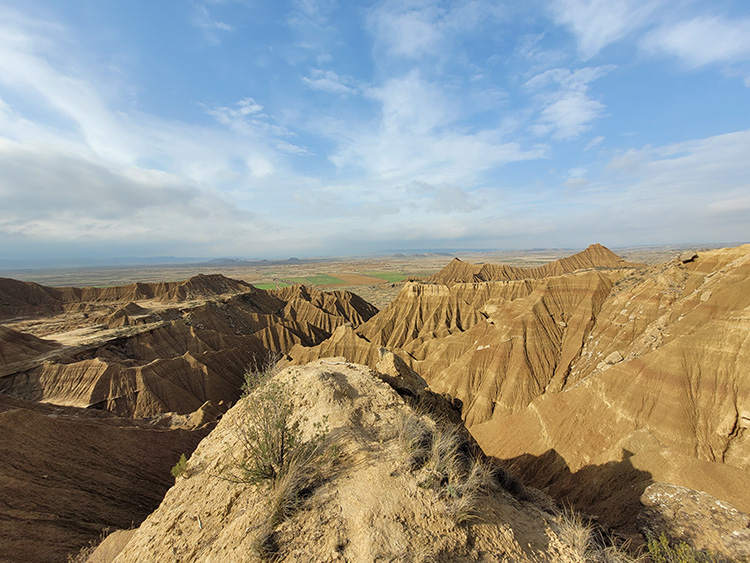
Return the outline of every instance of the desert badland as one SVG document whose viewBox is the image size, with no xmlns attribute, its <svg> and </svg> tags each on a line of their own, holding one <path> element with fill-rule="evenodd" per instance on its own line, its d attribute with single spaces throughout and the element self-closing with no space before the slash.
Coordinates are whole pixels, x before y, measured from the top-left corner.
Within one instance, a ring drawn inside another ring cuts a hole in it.
<svg viewBox="0 0 750 563">
<path fill-rule="evenodd" d="M 65 561 L 107 530 L 115 530 L 91 556 L 93 561 L 614 561 L 634 556 L 649 538 L 664 538 L 732 561 L 750 558 L 750 323 L 750 246 L 671 253 L 667 260 L 629 261 L 595 243 L 579 253 L 540 264 L 476 263 L 436 256 L 442 267 L 411 268 L 411 279 L 364 290 L 363 295 L 381 295 L 379 309 L 356 293 L 357 285 L 323 290 L 299 284 L 267 289 L 222 274 L 195 275 L 181 282 L 141 282 L 109 287 L 55 287 L 8 278 L 0 279 L 0 419 L 3 453 L 0 459 L 0 559 L 10 561 Z M 252 432 L 268 395 L 287 407 L 291 438 L 310 447 L 294 486 L 285 470 L 263 480 L 247 478 Z M 252 389 L 247 372 L 270 372 Z M 169 473 L 183 453 L 187 458 L 175 478 Z M 362 283 L 362 273 L 347 278 Z"/>
</svg>

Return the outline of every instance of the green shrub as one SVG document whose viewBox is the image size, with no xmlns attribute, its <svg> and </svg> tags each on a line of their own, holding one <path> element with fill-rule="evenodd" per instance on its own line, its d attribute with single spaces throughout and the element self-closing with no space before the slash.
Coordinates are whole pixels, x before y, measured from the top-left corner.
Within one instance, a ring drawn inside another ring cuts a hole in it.
<svg viewBox="0 0 750 563">
<path fill-rule="evenodd" d="M 653 563 L 718 563 L 720 560 L 710 553 L 694 549 L 685 542 L 680 542 L 676 544 L 671 544 L 663 532 L 658 538 L 650 537 L 647 545 L 648 555 Z"/>
<path fill-rule="evenodd" d="M 179 478 L 181 476 L 185 473 L 187 466 L 187 460 L 185 454 L 183 453 L 177 463 L 171 468 L 171 473 L 175 479 Z"/>
<path fill-rule="evenodd" d="M 317 445 L 313 442 L 303 443 L 299 420 L 293 421 L 294 409 L 286 387 L 276 380 L 269 379 L 264 382 L 256 385 L 255 391 L 248 395 L 246 401 L 246 412 L 239 429 L 240 439 L 243 454 L 238 463 L 240 481 L 257 485 L 265 481 L 275 482 L 286 474 L 291 465 L 310 455 Z"/>
<path fill-rule="evenodd" d="M 268 352 L 262 360 L 258 361 L 257 358 L 247 367 L 244 376 L 244 380 L 241 389 L 242 392 L 241 397 L 246 397 L 256 389 L 267 381 L 279 371 L 279 362 L 283 356 L 277 352 Z"/>
<path fill-rule="evenodd" d="M 294 404 L 287 384 L 273 378 L 274 369 L 247 370 L 243 389 L 245 393 L 244 404 L 237 405 L 243 412 L 236 418 L 236 431 L 239 438 L 238 448 L 230 453 L 232 460 L 219 477 L 232 482 L 268 487 L 266 494 L 266 516 L 261 530 L 254 542 L 255 550 L 262 560 L 274 560 L 279 549 L 276 543 L 275 528 L 296 511 L 302 502 L 320 484 L 326 461 L 333 461 L 332 448 L 325 448 L 324 444 L 327 428 L 325 421 L 314 425 L 314 435 L 308 441 L 304 441 L 301 426 L 306 420 L 294 417 Z"/>
</svg>

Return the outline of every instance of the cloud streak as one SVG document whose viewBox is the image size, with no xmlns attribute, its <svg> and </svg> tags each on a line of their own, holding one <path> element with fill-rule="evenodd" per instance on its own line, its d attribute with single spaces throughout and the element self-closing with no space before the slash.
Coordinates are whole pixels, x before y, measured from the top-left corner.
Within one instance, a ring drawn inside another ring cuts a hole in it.
<svg viewBox="0 0 750 563">
<path fill-rule="evenodd" d="M 679 57 L 687 65 L 696 68 L 715 63 L 730 63 L 750 61 L 750 44 L 747 39 L 750 35 L 750 17 L 730 20 L 717 16 L 711 17 L 697 17 L 673 23 L 664 24 L 646 36 L 641 44 L 648 51 Z"/>
</svg>

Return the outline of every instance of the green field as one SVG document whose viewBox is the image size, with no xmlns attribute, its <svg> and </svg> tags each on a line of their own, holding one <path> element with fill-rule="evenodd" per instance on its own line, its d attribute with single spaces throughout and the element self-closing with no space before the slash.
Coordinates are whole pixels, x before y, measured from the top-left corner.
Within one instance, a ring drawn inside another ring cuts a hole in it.
<svg viewBox="0 0 750 563">
<path fill-rule="evenodd" d="M 312 276 L 290 278 L 294 283 L 298 283 L 306 285 L 324 285 L 343 284 L 347 283 L 338 278 L 325 274 L 317 274 Z"/>
<path fill-rule="evenodd" d="M 269 283 L 253 284 L 256 288 L 265 290 L 281 288 L 282 287 L 288 287 L 290 284 L 283 282 L 276 283 Z"/>
</svg>

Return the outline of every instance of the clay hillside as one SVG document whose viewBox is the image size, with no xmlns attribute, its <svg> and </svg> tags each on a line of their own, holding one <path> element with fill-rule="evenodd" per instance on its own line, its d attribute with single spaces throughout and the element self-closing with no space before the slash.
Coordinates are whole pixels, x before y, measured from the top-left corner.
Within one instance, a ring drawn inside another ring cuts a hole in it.
<svg viewBox="0 0 750 563">
<path fill-rule="evenodd" d="M 463 262 L 457 258 L 436 274 L 427 278 L 427 282 L 445 284 L 510 280 L 537 279 L 566 274 L 581 270 L 592 269 L 606 269 L 643 266 L 643 264 L 630 263 L 621 258 L 607 248 L 599 244 L 592 244 L 583 251 L 568 257 L 534 268 L 515 267 L 501 264 L 480 264 L 476 265 Z"/>
<path fill-rule="evenodd" d="M 750 336 L 750 245 L 738 247 L 683 255 L 666 263 L 651 267 L 629 265 L 594 245 L 575 258 L 584 269 L 543 278 L 535 268 L 531 277 L 496 281 L 456 282 L 456 261 L 434 278 L 446 283 L 408 283 L 390 306 L 358 328 L 341 327 L 325 342 L 314 348 L 296 346 L 288 353 L 296 364 L 335 354 L 373 367 L 383 347 L 395 352 L 435 390 L 460 400 L 463 419 L 485 452 L 509 467 L 528 484 L 543 489 L 559 502 L 597 516 L 601 524 L 635 540 L 644 527 L 644 506 L 672 497 L 656 494 L 660 482 L 703 492 L 746 513 L 750 512 L 750 361 L 747 343 Z M 706 523 L 672 524 L 670 532 L 701 545 L 724 543 L 699 536 Z M 745 530 L 736 540 L 750 550 L 750 530 Z M 605 264 L 597 264 L 596 256 L 606 256 Z M 680 510 L 661 507 L 674 516 Z M 736 543 L 730 534 L 725 543 Z"/>
<path fill-rule="evenodd" d="M 377 311 L 354 294 L 343 292 L 324 293 L 298 286 L 267 292 L 219 275 L 199 276 L 177 283 L 143 284 L 106 288 L 53 288 L 7 279 L 0 280 L 0 432 L 3 444 L 0 466 L 0 561 L 65 561 L 68 554 L 98 537 L 103 528 L 127 528 L 138 523 L 156 508 L 173 479 L 169 471 L 183 453 L 189 454 L 210 429 L 214 420 L 239 398 L 247 366 L 264 364 L 271 355 L 282 355 L 297 344 L 312 346 L 325 340 L 340 325 L 358 326 Z"/>
<path fill-rule="evenodd" d="M 459 426 L 449 424 L 451 404 L 425 389 L 424 381 L 413 375 L 400 376 L 397 369 L 399 362 L 385 354 L 377 371 L 336 359 L 323 360 L 303 367 L 291 367 L 241 401 L 224 416 L 216 429 L 202 442 L 158 509 L 136 530 L 116 534 L 102 544 L 93 557 L 114 558 L 115 563 L 151 561 L 207 561 L 370 562 L 374 561 L 519 562 L 578 561 L 577 549 L 599 558 L 606 554 L 586 533 L 575 539 L 582 527 L 548 508 L 546 512 L 529 492 L 488 461 Z M 312 448 L 291 449 L 289 465 L 279 465 L 280 475 L 252 482 L 254 465 L 246 462 L 266 459 L 252 454 L 253 434 L 247 432 L 257 411 L 269 403 L 289 406 L 286 429 L 299 426 L 299 434 Z M 243 459 L 237 452 L 249 452 Z M 631 561 L 623 555 L 618 561 Z"/>
<path fill-rule="evenodd" d="M 54 288 L 13 280 L 0 281 L 0 433 L 8 437 L 0 465 L 0 555 L 9 561 L 63 561 L 106 527 L 119 529 L 94 554 L 91 561 L 529 561 L 630 561 L 622 542 L 634 553 L 651 535 L 709 550 L 720 560 L 750 559 L 750 246 L 685 253 L 657 266 L 629 263 L 599 244 L 536 269 L 453 261 L 428 280 L 406 283 L 392 303 L 380 312 L 352 292 L 319 292 L 299 285 L 269 292 L 218 275 L 194 277 L 184 282 L 101 288 Z M 169 471 L 182 452 L 189 456 L 172 487 Z M 270 459 L 262 455 L 282 442 L 288 455 Z M 280 438 L 262 428 L 283 428 L 287 434 Z"/>
</svg>

